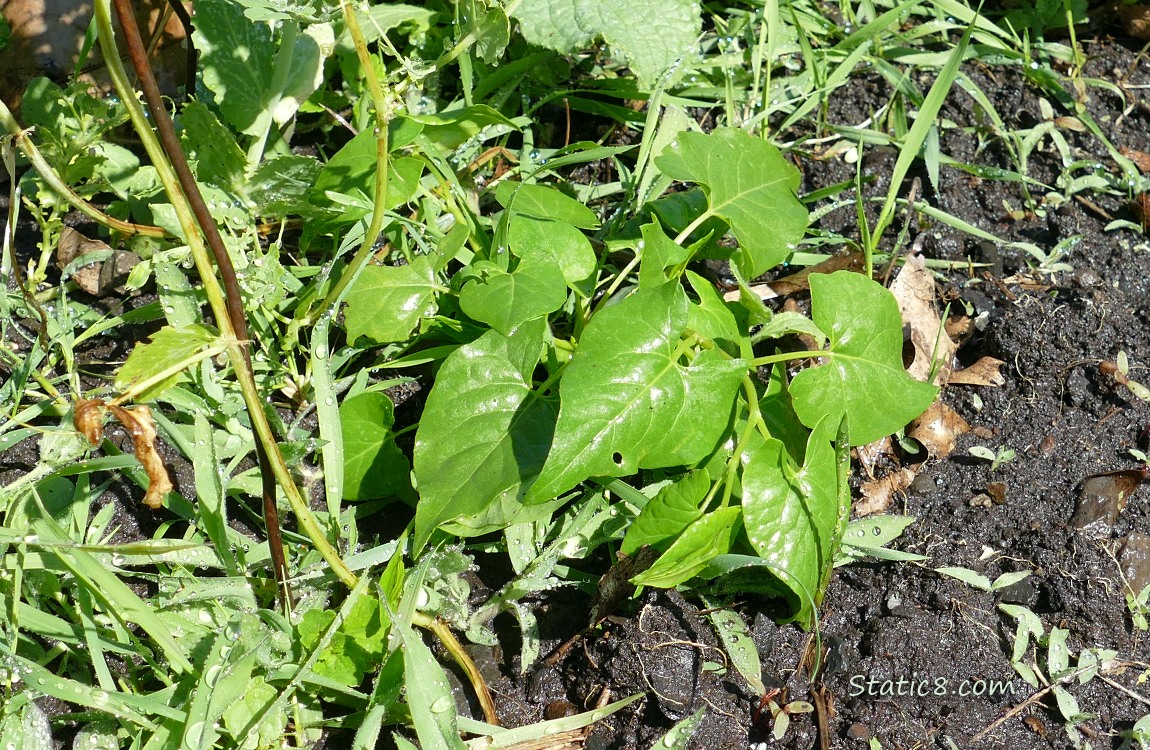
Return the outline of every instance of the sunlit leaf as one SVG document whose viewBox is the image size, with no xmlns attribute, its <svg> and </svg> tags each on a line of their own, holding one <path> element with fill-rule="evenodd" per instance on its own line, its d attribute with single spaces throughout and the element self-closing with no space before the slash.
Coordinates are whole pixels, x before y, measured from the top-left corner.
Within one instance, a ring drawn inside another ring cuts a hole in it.
<svg viewBox="0 0 1150 750">
<path fill-rule="evenodd" d="M 706 191 L 709 203 L 708 214 L 720 216 L 729 222 L 740 246 L 733 259 L 745 279 L 751 279 L 783 261 L 801 237 L 807 224 L 807 212 L 796 196 L 800 174 L 773 145 L 738 128 L 720 128 L 708 134 L 690 132 L 680 134 L 676 142 L 654 161 L 663 173 L 677 180 L 700 183 Z"/>
<path fill-rule="evenodd" d="M 568 296 L 562 271 L 553 258 L 545 254 L 536 254 L 523 259 L 511 274 L 495 268 L 488 269 L 479 279 L 467 283 L 460 292 L 459 304 L 464 313 L 486 324 L 508 336 L 519 324 L 560 309 Z"/>
<path fill-rule="evenodd" d="M 353 500 L 389 497 L 408 487 L 410 466 L 406 457 L 396 444 L 391 430 L 394 420 L 392 400 L 386 395 L 378 392 L 367 392 L 349 399 L 340 405 L 339 411 L 344 451 L 344 494 L 346 499 Z"/>
<path fill-rule="evenodd" d="M 851 445 L 864 445 L 899 430 L 925 410 L 938 394 L 936 386 L 910 378 L 902 365 L 902 323 L 896 299 L 880 285 L 857 273 L 840 271 L 829 275 L 815 274 L 810 277 L 813 320 L 828 337 L 827 364 L 811 367 L 796 375 L 790 386 L 795 412 L 809 428 L 825 418 L 837 424 L 845 414 L 849 421 Z"/>
<path fill-rule="evenodd" d="M 701 460 L 714 450 L 727 427 L 734 404 L 734 395 L 746 369 L 745 361 L 728 359 L 715 350 L 702 350 L 689 365 L 680 364 L 680 338 L 688 319 L 688 298 L 677 281 L 653 289 L 640 291 L 598 313 L 587 326 L 560 384 L 561 409 L 551 452 L 529 499 L 536 503 L 556 496 L 590 476 L 627 476 L 641 469 L 688 465 Z"/>
<path fill-rule="evenodd" d="M 368 266 L 347 294 L 346 324 L 349 342 L 354 342 L 362 336 L 378 343 L 401 341 L 406 340 L 422 318 L 434 314 L 437 308 L 436 293 L 439 288 L 433 259 L 428 256 L 419 256 L 406 266 Z"/>
<path fill-rule="evenodd" d="M 415 546 L 420 549 L 434 528 L 447 521 L 481 514 L 489 507 L 505 500 L 517 504 L 527 485 L 542 466 L 555 424 L 555 406 L 533 390 L 532 375 L 540 357 L 546 323 L 542 318 L 522 324 L 510 338 L 493 330 L 455 351 L 444 361 L 426 403 L 416 436 L 413 465 L 421 499 L 416 512 Z"/>
</svg>

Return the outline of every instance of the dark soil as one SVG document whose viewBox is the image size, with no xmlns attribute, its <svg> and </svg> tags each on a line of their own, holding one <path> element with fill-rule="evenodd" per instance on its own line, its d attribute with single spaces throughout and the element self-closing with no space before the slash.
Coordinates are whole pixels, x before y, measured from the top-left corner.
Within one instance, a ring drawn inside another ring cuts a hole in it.
<svg viewBox="0 0 1150 750">
<path fill-rule="evenodd" d="M 927 202 L 1005 240 L 1031 242 L 1047 250 L 1073 234 L 1083 237 L 1066 259 L 1075 270 L 1051 274 L 1036 271 L 1037 261 L 1022 251 L 996 249 L 921 216 L 909 226 L 927 258 L 992 263 L 991 268 L 945 273 L 940 295 L 987 324 L 959 353 L 965 363 L 987 355 L 1004 361 L 1005 384 L 995 388 L 949 387 L 941 397 L 974 427 L 948 458 L 927 461 L 901 506 L 888 509 L 918 518 L 895 546 L 930 556 L 926 564 L 856 564 L 836 572 L 822 606 L 821 634 L 827 653 L 827 736 L 819 737 L 812 714 L 794 716 L 782 742 L 771 742 L 769 721 L 754 718 L 759 702 L 733 673 L 722 677 L 700 669 L 718 643 L 705 617 L 679 596 L 654 592 L 636 602 L 629 618 L 611 620 L 582 646 L 572 649 L 558 671 L 520 685 L 504 677 L 496 690 L 516 693 L 504 704 L 536 721 L 555 700 L 589 707 L 605 686 L 615 697 L 646 690 L 649 697 L 597 726 L 586 747 L 604 749 L 649 748 L 675 721 L 704 705 L 707 715 L 688 747 L 726 750 L 751 746 L 864 748 L 873 736 L 886 748 L 1063 748 L 1073 746 L 1051 695 L 1039 698 L 1010 665 L 1016 622 L 998 609 L 999 602 L 1025 605 L 1051 627 L 1067 628 L 1071 653 L 1087 648 L 1113 649 L 1119 655 L 1101 678 L 1067 686 L 1083 713 L 1097 715 L 1077 725 L 1095 747 L 1117 747 L 1137 719 L 1150 712 L 1141 682 L 1150 661 L 1146 634 L 1133 627 L 1124 579 L 1145 566 L 1146 552 L 1136 534 L 1150 532 L 1145 490 L 1135 492 L 1113 523 L 1075 523 L 1085 480 L 1095 474 L 1140 468 L 1128 449 L 1145 450 L 1150 405 L 1134 396 L 1102 366 L 1123 351 L 1137 365 L 1150 363 L 1150 242 L 1131 230 L 1103 231 L 1111 219 L 1138 220 L 1128 199 L 1097 197 L 1047 209 L 1044 216 L 1010 214 L 1025 202 L 1018 184 L 987 181 L 944 167 L 936 196 L 920 172 Z M 789 689 L 789 700 L 810 700 L 805 669 L 796 674 L 809 640 L 797 627 L 776 628 L 753 600 L 740 609 L 754 629 L 764 665 L 764 683 Z M 1140 88 L 1127 88 L 1125 101 L 1107 90 L 1090 88 L 1087 110 L 1117 147 L 1150 152 L 1150 102 Z M 1042 121 L 1040 96 L 1017 68 L 966 67 L 965 72 L 983 89 L 1010 128 L 1029 128 Z M 979 149 L 980 121 L 969 98 L 955 93 L 941 115 L 960 126 L 945 132 L 941 151 L 963 161 L 1011 170 L 1006 154 L 994 147 Z M 1117 43 L 1098 41 L 1084 45 L 1090 60 L 1084 74 L 1134 87 L 1150 83 L 1150 60 Z M 826 121 L 847 126 L 862 122 L 890 99 L 891 87 L 877 74 L 862 73 L 834 95 Z M 1028 570 L 1030 578 L 992 595 L 932 571 L 940 566 L 962 566 L 994 578 L 1005 572 Z M 802 163 L 804 192 L 853 179 L 856 167 L 836 158 Z M 884 196 L 897 153 L 869 150 L 863 168 L 867 196 Z M 1063 130 L 1077 157 L 1115 168 L 1104 146 L 1090 135 Z M 1054 186 L 1062 167 L 1058 153 L 1041 149 L 1030 160 L 1030 176 Z M 564 623 L 552 644 L 581 627 L 570 606 L 543 604 L 542 623 Z M 1018 456 L 996 469 L 966 453 L 974 445 L 1012 448 Z M 854 205 L 824 216 L 820 227 L 857 237 Z M 986 486 L 1005 484 L 1005 502 L 988 501 Z"/>
<path fill-rule="evenodd" d="M 996 388 L 949 387 L 941 397 L 973 426 L 949 457 L 927 461 L 902 504 L 889 510 L 918 518 L 895 546 L 930 556 L 927 564 L 859 563 L 837 570 L 821 608 L 827 734 L 820 737 L 813 714 L 795 715 L 783 741 L 773 742 L 758 701 L 734 672 L 714 669 L 725 660 L 700 603 L 671 592 L 649 592 L 617 611 L 554 666 L 535 667 L 519 678 L 515 625 L 507 621 L 502 650 L 474 649 L 507 725 L 521 724 L 592 706 L 606 688 L 613 700 L 641 691 L 648 696 L 596 726 L 585 745 L 596 750 L 651 747 L 675 722 L 704 707 L 706 715 L 688 747 L 725 750 L 754 746 L 864 748 L 872 736 L 885 748 L 1063 748 L 1072 746 L 1051 697 L 1038 699 L 1009 663 L 1016 623 L 996 606 L 1003 602 L 1026 605 L 1049 627 L 1068 628 L 1071 653 L 1090 647 L 1114 649 L 1119 663 L 1088 683 L 1067 685 L 1084 713 L 1097 715 L 1078 724 L 1095 747 L 1119 747 L 1121 733 L 1150 710 L 1140 679 L 1150 667 L 1146 634 L 1133 627 L 1123 576 L 1149 556 L 1134 534 L 1150 532 L 1147 490 L 1136 491 L 1112 523 L 1075 524 L 1085 479 L 1100 473 L 1139 468 L 1127 449 L 1145 450 L 1150 405 L 1136 398 L 1100 365 L 1124 351 L 1134 366 L 1132 378 L 1150 380 L 1140 366 L 1150 364 L 1150 242 L 1131 230 L 1103 231 L 1112 218 L 1133 218 L 1129 200 L 1092 196 L 1089 202 L 1071 200 L 1043 216 L 1009 214 L 1025 204 L 1019 185 L 976 178 L 944 167 L 936 196 L 922 171 L 923 196 L 933 205 L 1005 239 L 1051 247 L 1074 234 L 1083 236 L 1067 259 L 1073 272 L 1041 273 L 1026 253 L 990 248 L 926 217 L 913 217 L 909 229 L 930 259 L 989 261 L 992 267 L 945 273 L 941 291 L 955 310 L 984 315 L 986 325 L 959 354 L 966 363 L 987 355 L 1004 361 L 1005 384 Z M 1087 75 L 1126 86 L 1125 101 L 1107 89 L 1091 87 L 1087 108 L 1116 146 L 1150 152 L 1150 76 L 1150 60 L 1118 43 L 1086 42 Z M 803 659 L 809 635 L 796 627 L 775 627 L 767 603 L 751 598 L 736 603 L 756 636 L 767 686 L 784 690 L 775 700 L 811 700 Z M 968 66 L 964 71 L 980 86 L 1012 128 L 1031 127 L 1042 120 L 1039 91 L 1014 67 Z M 956 93 L 941 115 L 960 126 L 943 131 L 942 151 L 961 161 L 1013 169 L 1000 147 L 979 148 L 985 124 L 965 95 Z M 831 99 L 828 123 L 857 126 L 888 101 L 892 88 L 877 74 L 860 73 Z M 588 596 L 568 590 L 537 602 L 545 654 L 587 625 Z M 1029 579 L 991 595 L 932 571 L 938 566 L 963 566 L 993 578 L 1005 572 L 1029 570 Z M 837 157 L 804 161 L 803 193 L 854 178 L 855 166 Z M 884 196 L 896 153 L 869 150 L 863 168 L 868 196 Z M 1104 146 L 1088 134 L 1062 130 L 1079 156 L 1115 168 Z M 1053 186 L 1062 167 L 1056 151 L 1039 149 L 1032 158 L 1030 176 Z M 1018 456 L 995 470 L 965 452 L 974 445 L 1013 448 Z M 856 237 L 854 205 L 825 215 L 820 227 Z M 104 498 L 122 505 L 124 530 L 138 529 L 137 487 Z M 5 453 L 0 481 L 8 481 L 36 460 L 28 444 L 24 451 Z M 1006 485 L 1004 503 L 981 500 L 992 481 Z M 964 695 L 988 688 L 998 680 L 1006 693 Z M 991 728 L 1014 707 L 1024 709 Z"/>
</svg>

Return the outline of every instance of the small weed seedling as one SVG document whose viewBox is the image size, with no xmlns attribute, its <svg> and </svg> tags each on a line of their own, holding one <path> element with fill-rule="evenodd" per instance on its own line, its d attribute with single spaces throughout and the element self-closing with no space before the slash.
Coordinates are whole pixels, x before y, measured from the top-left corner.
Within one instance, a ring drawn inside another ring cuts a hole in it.
<svg viewBox="0 0 1150 750">
<path fill-rule="evenodd" d="M 1002 446 L 996 452 L 984 446 L 973 446 L 968 450 L 971 455 L 990 462 L 990 472 L 995 472 L 1003 465 L 1013 460 L 1016 456 L 1016 452 L 1012 449 Z"/>
</svg>

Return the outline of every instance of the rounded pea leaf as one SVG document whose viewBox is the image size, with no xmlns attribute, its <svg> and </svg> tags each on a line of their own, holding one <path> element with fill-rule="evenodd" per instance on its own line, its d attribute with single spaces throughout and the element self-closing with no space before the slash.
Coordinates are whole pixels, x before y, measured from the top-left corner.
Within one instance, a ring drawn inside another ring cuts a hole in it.
<svg viewBox="0 0 1150 750">
<path fill-rule="evenodd" d="M 818 590 L 826 572 L 831 567 L 839 509 L 836 455 L 831 442 L 831 421 L 823 419 L 815 428 L 807 441 L 805 462 L 801 469 L 795 466 L 782 442 L 775 439 L 754 443 L 743 455 L 742 505 L 745 528 L 751 544 L 772 569 L 784 573 L 777 577 L 791 593 L 790 599 L 796 611 L 795 618 L 806 622 L 809 616 L 809 600 L 819 598 Z"/>
<path fill-rule="evenodd" d="M 736 391 L 747 368 L 746 361 L 727 359 L 717 350 L 704 350 L 688 365 L 680 364 L 680 338 L 688 319 L 688 298 L 677 281 L 638 292 L 593 316 L 560 382 L 560 412 L 550 453 L 537 481 L 528 495 L 528 502 L 542 502 L 564 492 L 590 476 L 627 476 L 641 469 L 688 465 L 700 461 L 715 449 L 729 425 Z"/>
<path fill-rule="evenodd" d="M 836 424 L 847 415 L 852 446 L 867 444 L 897 431 L 923 412 L 935 399 L 938 389 L 933 385 L 913 379 L 902 365 L 902 321 L 895 298 L 879 284 L 857 273 L 840 271 L 830 274 L 811 274 L 812 321 L 829 337 L 828 364 L 806 369 L 795 376 L 790 388 L 795 411 L 805 425 L 812 427 L 826 417 Z"/>
<path fill-rule="evenodd" d="M 389 497 L 409 487 L 410 466 L 405 456 L 395 443 L 392 428 L 394 422 L 393 403 L 387 395 L 379 392 L 367 392 L 356 396 L 342 403 L 339 408 L 344 455 L 345 498 L 355 500 Z"/>
<path fill-rule="evenodd" d="M 346 324 L 348 341 L 354 343 L 361 335 L 379 343 L 399 342 L 407 339 L 423 317 L 433 315 L 437 309 L 435 295 L 438 288 L 434 262 L 430 256 L 418 256 L 407 266 L 370 266 L 366 267 L 347 294 Z"/>
<path fill-rule="evenodd" d="M 790 246 L 801 239 L 807 223 L 807 210 L 796 196 L 801 174 L 774 146 L 737 128 L 719 128 L 709 134 L 685 132 L 655 161 L 661 172 L 674 179 L 702 184 L 707 194 L 709 206 L 705 215 L 721 217 L 729 222 L 740 246 L 733 259 L 743 278 L 752 279 L 781 262 L 791 250 Z"/>
<path fill-rule="evenodd" d="M 542 318 L 522 324 L 510 338 L 492 330 L 446 357 L 428 397 L 416 436 L 412 462 L 420 497 L 415 519 L 415 548 L 420 549 L 434 529 L 445 522 L 482 515 L 492 506 L 519 499 L 544 462 L 555 424 L 555 406 L 532 389 L 532 373 L 540 358 L 546 321 Z"/>
<path fill-rule="evenodd" d="M 541 254 L 524 258 L 513 272 L 509 273 L 495 268 L 488 272 L 485 278 L 477 279 L 466 284 L 460 293 L 459 304 L 464 313 L 477 320 L 486 323 L 504 335 L 509 335 L 520 324 L 558 310 L 566 300 L 567 294 L 563 274 L 555 260 L 548 255 Z"/>
</svg>

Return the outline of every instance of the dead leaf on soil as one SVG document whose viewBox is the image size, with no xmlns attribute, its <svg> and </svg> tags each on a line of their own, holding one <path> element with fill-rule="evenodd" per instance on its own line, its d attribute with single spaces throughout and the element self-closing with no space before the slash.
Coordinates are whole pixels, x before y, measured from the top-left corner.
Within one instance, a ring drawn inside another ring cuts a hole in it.
<svg viewBox="0 0 1150 750">
<path fill-rule="evenodd" d="M 1005 378 L 1001 373 L 1001 367 L 1005 365 L 1004 361 L 991 357 L 983 357 L 968 367 L 963 369 L 952 372 L 948 382 L 954 384 L 984 386 L 1002 386 L 1005 382 Z"/>
<path fill-rule="evenodd" d="M 1132 37 L 1145 40 L 1150 40 L 1150 5 L 1119 6 L 1115 10 L 1123 21 L 1126 32 Z"/>
<path fill-rule="evenodd" d="M 957 347 L 944 330 L 934 304 L 936 297 L 934 278 L 926 268 L 924 259 L 920 256 L 912 255 L 907 257 L 905 263 L 898 276 L 890 286 L 890 291 L 896 298 L 903 321 L 910 329 L 910 340 L 914 349 L 914 360 L 908 369 L 909 374 L 917 380 L 925 381 L 929 379 L 933 363 L 937 361 L 941 365 L 933 381 L 937 385 L 944 385 L 949 379 Z"/>
<path fill-rule="evenodd" d="M 849 253 L 833 256 L 815 265 L 768 283 L 752 285 L 748 288 L 763 300 L 786 296 L 809 289 L 809 277 L 813 274 L 828 274 L 840 270 L 851 270 L 860 273 L 866 265 L 861 252 L 855 251 Z M 737 289 L 723 295 L 725 301 L 738 302 L 741 292 Z"/>
<path fill-rule="evenodd" d="M 909 468 L 903 468 L 880 479 L 861 483 L 861 490 L 864 499 L 852 505 L 857 517 L 862 517 L 886 511 L 892 503 L 896 495 L 904 493 L 906 489 L 915 478 L 916 472 Z"/>
<path fill-rule="evenodd" d="M 1131 161 L 1142 173 L 1146 173 L 1150 172 L 1150 153 L 1125 147 L 1120 147 L 1119 153 Z"/>
<path fill-rule="evenodd" d="M 164 497 L 174 489 L 171 480 L 155 447 L 156 432 L 150 408 L 144 404 L 130 409 L 118 406 L 109 406 L 109 409 L 128 431 L 132 438 L 135 455 L 149 476 L 150 482 L 143 501 L 149 508 L 156 509 L 162 506 Z"/>
<path fill-rule="evenodd" d="M 161 507 L 164 497 L 173 490 L 173 485 L 155 446 L 156 433 L 150 407 L 141 405 L 130 409 L 115 405 L 108 405 L 101 399 L 80 399 L 74 403 L 73 426 L 86 437 L 92 446 L 98 446 L 103 436 L 103 419 L 106 412 L 111 411 L 113 415 L 124 427 L 132 438 L 135 456 L 148 475 L 150 483 L 142 502 L 154 510 Z"/>
<path fill-rule="evenodd" d="M 932 457 L 942 458 L 950 454 L 955 448 L 957 436 L 970 430 L 970 426 L 959 414 L 942 402 L 936 400 L 923 414 L 913 421 L 907 431 L 907 435 L 921 443 Z"/>
<path fill-rule="evenodd" d="M 1131 496 L 1150 472 L 1143 470 L 1122 470 L 1089 476 L 1082 483 L 1078 507 L 1071 521 L 1077 530 L 1096 532 L 1101 535 L 1109 532 Z"/>
<path fill-rule="evenodd" d="M 140 257 L 132 252 L 113 249 L 103 241 L 91 239 L 70 227 L 65 227 L 61 234 L 57 247 L 56 264 L 62 271 L 79 258 L 83 260 L 84 255 L 93 254 L 91 260 L 73 271 L 70 277 L 84 291 L 95 296 L 105 296 L 114 291 L 123 291 L 115 285 L 140 262 Z"/>
<path fill-rule="evenodd" d="M 889 437 L 885 437 L 871 443 L 854 448 L 854 454 L 860 465 L 872 480 L 875 476 L 875 467 L 882 458 L 893 453 L 892 444 Z"/>
</svg>

